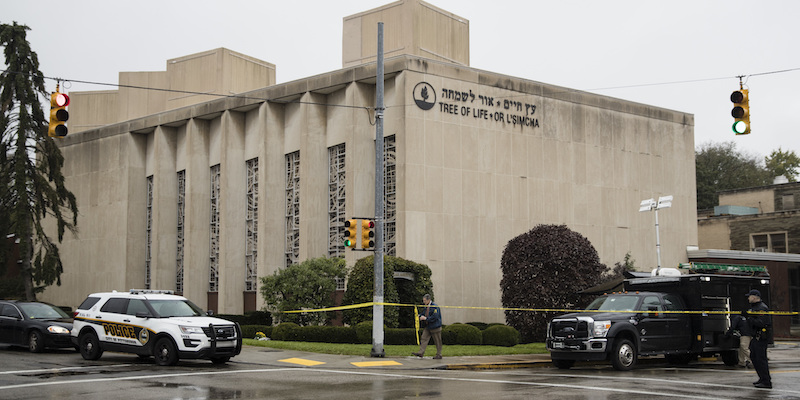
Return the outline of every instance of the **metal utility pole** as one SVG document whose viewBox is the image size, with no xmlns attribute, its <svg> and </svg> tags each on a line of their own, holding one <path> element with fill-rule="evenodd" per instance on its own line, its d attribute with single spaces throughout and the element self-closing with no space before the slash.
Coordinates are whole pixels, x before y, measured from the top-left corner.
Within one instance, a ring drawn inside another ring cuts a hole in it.
<svg viewBox="0 0 800 400">
<path fill-rule="evenodd" d="M 376 102 L 375 118 L 376 122 L 375 157 L 375 232 L 374 273 L 373 336 L 373 346 L 371 352 L 371 357 L 384 357 L 385 353 L 383 348 L 384 338 L 384 306 L 383 257 L 384 193 L 383 152 L 384 143 L 383 138 L 384 96 L 384 73 L 383 22 L 378 22 L 377 51 Z"/>
<path fill-rule="evenodd" d="M 673 195 L 659 197 L 658 202 L 653 198 L 641 201 L 639 212 L 651 211 L 655 211 L 656 244 L 657 262 L 657 269 L 653 272 L 657 277 L 661 272 L 661 256 L 658 215 L 658 210 L 664 208 L 668 208 L 672 206 Z"/>
</svg>

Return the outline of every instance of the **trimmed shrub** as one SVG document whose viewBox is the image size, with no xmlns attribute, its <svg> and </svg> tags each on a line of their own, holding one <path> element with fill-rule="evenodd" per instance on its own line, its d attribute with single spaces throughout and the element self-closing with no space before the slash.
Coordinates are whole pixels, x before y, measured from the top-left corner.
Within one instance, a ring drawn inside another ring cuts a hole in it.
<svg viewBox="0 0 800 400">
<path fill-rule="evenodd" d="M 501 298 L 503 306 L 509 308 L 524 308 L 581 309 L 587 305 L 592 298 L 578 293 L 600 282 L 607 267 L 600 262 L 597 252 L 587 238 L 563 225 L 538 225 L 531 230 L 510 240 L 505 247 L 501 260 L 502 277 L 501 282 Z M 521 334 L 523 343 L 545 341 L 547 323 L 555 313 L 547 312 L 533 312 L 521 310 L 507 310 L 505 314 L 507 324 L 517 329 Z"/>
<path fill-rule="evenodd" d="M 511 347 L 519 344 L 520 338 L 520 333 L 515 328 L 505 325 L 493 325 L 482 332 L 482 341 L 484 345 L 489 345 Z"/>
<path fill-rule="evenodd" d="M 384 256 L 384 301 L 388 303 L 419 304 L 422 300 L 422 296 L 427 293 L 434 295 L 430 268 L 423 264 L 416 263 L 396 257 Z M 349 305 L 373 302 L 374 284 L 374 256 L 368 256 L 357 261 L 351 270 L 347 280 L 347 289 L 343 297 L 342 305 Z M 417 317 L 413 307 L 384 306 L 384 324 L 393 328 L 413 328 Z M 372 307 L 364 307 L 342 311 L 344 323 L 354 326 L 361 322 L 372 320 Z M 395 272 L 405 272 L 413 275 L 415 280 L 394 279 Z"/>
<path fill-rule="evenodd" d="M 272 339 L 276 340 L 291 341 L 297 341 L 298 339 L 300 328 L 297 324 L 289 322 L 284 322 L 275 327 L 272 332 Z"/>
<path fill-rule="evenodd" d="M 242 335 L 243 338 L 251 338 L 249 339 L 255 338 L 256 332 L 262 332 L 268 337 L 272 339 L 272 332 L 273 328 L 272 326 L 258 325 L 241 325 Z"/>
<path fill-rule="evenodd" d="M 443 344 L 454 345 L 480 345 L 482 342 L 482 337 L 480 329 L 471 325 L 459 323 L 453 323 L 455 324 L 448 325 L 443 328 L 442 335 Z"/>
<path fill-rule="evenodd" d="M 481 322 L 469 322 L 466 324 L 474 326 L 481 330 L 482 331 L 488 328 L 489 324 Z"/>
</svg>

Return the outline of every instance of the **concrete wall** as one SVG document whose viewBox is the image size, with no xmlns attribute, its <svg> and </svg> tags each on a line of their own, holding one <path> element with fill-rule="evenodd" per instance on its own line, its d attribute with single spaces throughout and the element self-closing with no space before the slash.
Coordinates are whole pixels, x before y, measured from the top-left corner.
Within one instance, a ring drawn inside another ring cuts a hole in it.
<svg viewBox="0 0 800 400">
<path fill-rule="evenodd" d="M 438 303 L 454 306 L 500 307 L 500 260 L 506 241 L 540 224 L 564 224 L 586 236 L 595 246 L 603 262 L 611 266 L 630 252 L 641 271 L 656 267 L 654 214 L 637 212 L 640 200 L 670 194 L 675 197 L 672 207 L 659 213 L 663 266 L 686 261 L 685 245 L 697 245 L 693 123 L 692 115 L 410 56 L 387 59 L 385 137 L 394 135 L 397 146 L 397 255 L 430 266 Z M 374 208 L 374 65 L 363 65 L 247 93 L 246 97 L 219 99 L 76 134 L 59 141 L 66 160 L 64 175 L 79 201 L 78 237 L 67 235 L 61 250 L 65 267 L 64 286 L 47 288 L 41 299 L 75 307 L 90 292 L 143 287 L 144 279 L 146 178 L 152 174 L 154 182 L 152 273 L 154 289 L 174 289 L 176 261 L 176 172 L 186 170 L 184 294 L 203 308 L 208 304 L 210 166 L 221 164 L 220 283 L 218 313 L 243 312 L 245 161 L 259 157 L 259 214 L 258 275 L 266 277 L 284 266 L 286 154 L 300 150 L 300 260 L 327 255 L 328 229 L 327 147 L 346 144 L 346 212 L 348 216 L 372 215 Z M 503 313 L 496 310 L 449 310 L 445 322 L 503 321 Z M 436 98 L 432 108 L 424 110 L 415 104 L 415 91 L 424 82 Z M 369 252 L 347 252 L 348 266 Z"/>
<path fill-rule="evenodd" d="M 167 70 L 146 72 L 119 72 L 119 89 L 115 91 L 99 91 L 69 92 L 71 103 L 69 107 L 70 117 L 68 124 L 70 134 L 142 117 L 256 89 L 274 85 L 276 81 L 276 65 L 224 48 L 220 48 L 167 60 Z"/>
<path fill-rule="evenodd" d="M 384 57 L 391 57 L 403 54 L 412 55 L 469 66 L 469 21 L 461 17 L 420 0 L 400 0 L 374 9 L 346 17 L 343 21 L 343 68 L 376 61 L 377 47 L 377 22 L 392 22 L 384 24 Z"/>
</svg>

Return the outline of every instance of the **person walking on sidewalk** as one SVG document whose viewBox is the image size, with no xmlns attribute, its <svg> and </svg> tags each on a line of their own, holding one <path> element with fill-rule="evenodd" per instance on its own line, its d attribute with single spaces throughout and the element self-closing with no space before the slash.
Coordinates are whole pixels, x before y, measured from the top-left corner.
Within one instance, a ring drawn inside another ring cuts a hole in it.
<svg viewBox="0 0 800 400">
<path fill-rule="evenodd" d="M 768 311 L 768 306 L 762 301 L 760 291 L 753 289 L 747 293 L 750 309 L 742 313 L 752 330 L 753 335 L 750 344 L 750 356 L 754 367 L 760 379 L 752 384 L 758 388 L 772 388 L 767 356 L 767 349 L 769 337 L 769 331 L 771 328 L 771 321 L 770 316 L 764 313 Z"/>
<path fill-rule="evenodd" d="M 424 312 L 418 316 L 420 322 L 424 327 L 420 340 L 420 351 L 411 354 L 418 357 L 423 357 L 427 346 L 432 337 L 437 349 L 436 355 L 432 358 L 437 359 L 442 359 L 442 339 L 441 335 L 442 329 L 441 309 L 432 301 L 430 293 L 423 296 L 423 302 L 426 306 Z"/>
</svg>

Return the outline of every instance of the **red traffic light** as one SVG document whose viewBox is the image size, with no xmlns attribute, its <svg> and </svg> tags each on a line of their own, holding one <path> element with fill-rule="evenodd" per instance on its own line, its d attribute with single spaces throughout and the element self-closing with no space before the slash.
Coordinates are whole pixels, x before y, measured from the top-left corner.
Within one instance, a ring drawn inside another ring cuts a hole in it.
<svg viewBox="0 0 800 400">
<path fill-rule="evenodd" d="M 52 105 L 56 107 L 65 107 L 69 105 L 70 101 L 69 96 L 65 94 L 61 93 L 55 93 L 55 97 L 54 95 L 52 99 L 53 104 Z"/>
</svg>

